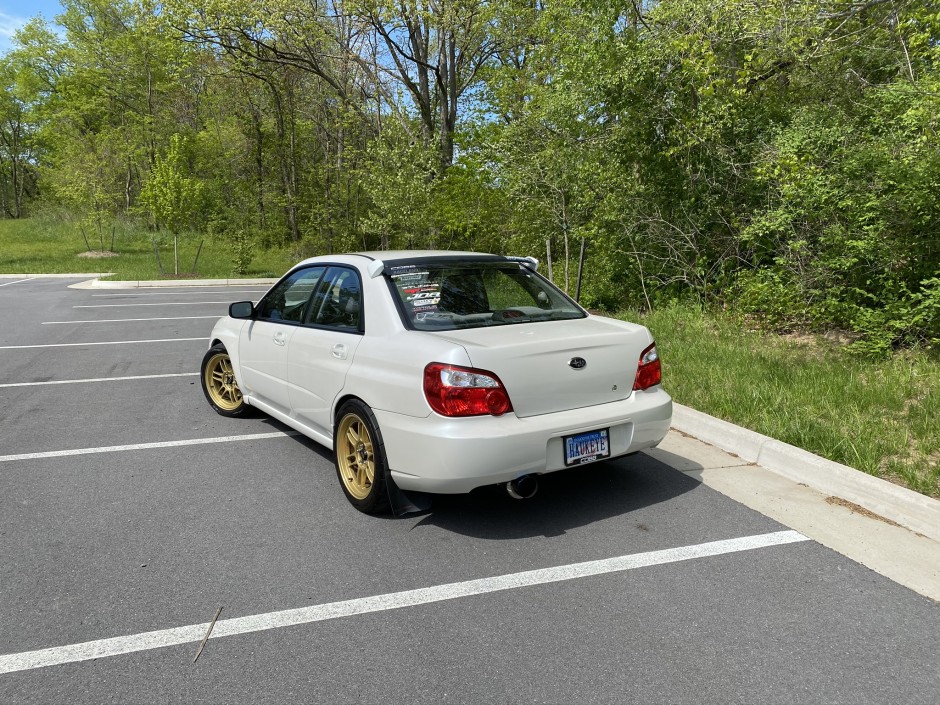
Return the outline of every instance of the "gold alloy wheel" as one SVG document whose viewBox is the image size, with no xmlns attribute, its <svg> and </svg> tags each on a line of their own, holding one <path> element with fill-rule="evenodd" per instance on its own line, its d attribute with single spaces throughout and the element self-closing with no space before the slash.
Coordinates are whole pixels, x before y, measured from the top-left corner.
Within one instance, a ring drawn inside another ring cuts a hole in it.
<svg viewBox="0 0 940 705">
<path fill-rule="evenodd" d="M 215 353 L 207 362 L 204 371 L 204 380 L 206 389 L 212 401 L 216 406 L 224 411 L 231 412 L 238 410 L 244 402 L 236 381 L 229 355 L 223 352 Z"/>
<path fill-rule="evenodd" d="M 338 429 L 336 454 L 340 478 L 349 494 L 357 500 L 364 500 L 370 495 L 375 478 L 375 460 L 373 452 L 373 441 L 365 422 L 357 414 L 349 413 L 342 418 Z"/>
</svg>

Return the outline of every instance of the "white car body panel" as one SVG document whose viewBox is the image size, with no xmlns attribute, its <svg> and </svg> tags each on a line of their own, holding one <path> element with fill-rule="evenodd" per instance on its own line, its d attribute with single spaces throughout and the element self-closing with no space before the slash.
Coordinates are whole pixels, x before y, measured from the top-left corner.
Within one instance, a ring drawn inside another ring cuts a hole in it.
<svg viewBox="0 0 940 705">
<path fill-rule="evenodd" d="M 609 428 L 611 458 L 658 445 L 670 427 L 672 401 L 660 385 L 635 393 L 633 383 L 640 354 L 653 340 L 645 327 L 592 315 L 585 318 L 434 332 L 410 330 L 403 321 L 384 275 L 369 276 L 376 259 L 464 254 L 474 258 L 474 253 L 381 252 L 311 258 L 293 268 L 322 263 L 353 267 L 361 276 L 364 333 L 351 333 L 282 322 L 248 321 L 224 317 L 214 326 L 210 344 L 225 344 L 245 400 L 321 444 L 332 448 L 334 416 L 342 401 L 357 397 L 374 410 L 392 478 L 401 489 L 441 493 L 462 493 L 483 485 L 506 482 L 527 474 L 540 474 L 564 469 L 563 436 Z M 495 373 L 505 385 L 514 410 L 499 416 L 449 418 L 432 411 L 422 391 L 424 367 L 431 362 L 478 368 Z M 575 356 L 587 360 L 585 369 L 573 369 L 567 363 Z M 284 346 L 276 343 L 274 329 L 282 329 Z"/>
<path fill-rule="evenodd" d="M 287 360 L 286 371 L 287 385 L 289 389 L 290 416 L 328 436 L 332 436 L 333 422 L 333 403 L 344 387 L 347 375 L 362 338 L 360 334 L 303 327 L 297 327 L 291 339 Z M 310 374 L 315 369 L 318 374 Z"/>
<path fill-rule="evenodd" d="M 284 412 L 289 412 L 290 406 L 287 378 L 287 369 L 288 343 L 297 330 L 296 327 L 265 321 L 251 321 L 243 330 L 239 338 L 238 351 L 239 360 L 236 377 L 244 394 L 250 395 Z"/>
<path fill-rule="evenodd" d="M 407 331 L 403 328 L 397 334 L 383 338 L 366 334 L 357 352 L 356 364 L 348 376 L 343 394 L 363 399 L 374 410 L 383 410 L 420 418 L 427 418 L 433 413 L 424 395 L 422 383 L 424 369 L 427 363 L 433 361 L 462 366 L 470 366 L 470 361 L 463 347 L 436 338 L 431 334 L 415 331 Z"/>
<path fill-rule="evenodd" d="M 668 430 L 671 419 L 671 400 L 662 387 L 635 393 L 629 400 L 520 419 L 512 413 L 499 417 L 485 416 L 457 419 L 446 419 L 436 415 L 425 420 L 387 412 L 375 412 L 383 432 L 392 476 L 401 489 L 439 493 L 465 493 L 479 486 L 507 482 L 527 474 L 543 474 L 564 469 L 563 437 L 605 428 L 610 430 L 611 457 L 621 456 L 657 445 Z"/>
<path fill-rule="evenodd" d="M 495 373 L 506 387 L 517 416 L 524 417 L 584 407 L 626 399 L 632 393 L 636 360 L 653 339 L 645 328 L 606 318 L 591 316 L 585 319 L 546 322 L 442 332 L 434 334 L 461 345 L 467 350 L 472 366 Z M 574 369 L 567 364 L 573 357 L 582 357 L 587 363 L 583 369 Z"/>
</svg>

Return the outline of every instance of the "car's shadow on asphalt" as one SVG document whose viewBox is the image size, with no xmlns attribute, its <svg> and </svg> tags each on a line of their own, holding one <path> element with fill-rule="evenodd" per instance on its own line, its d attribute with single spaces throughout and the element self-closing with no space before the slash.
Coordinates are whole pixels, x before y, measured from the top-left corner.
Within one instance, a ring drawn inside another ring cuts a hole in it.
<svg viewBox="0 0 940 705">
<path fill-rule="evenodd" d="M 384 520 L 414 522 L 411 530 L 434 527 L 471 537 L 495 540 L 564 535 L 566 531 L 672 500 L 698 487 L 701 483 L 695 476 L 702 468 L 693 460 L 657 450 L 657 454 L 668 461 L 663 462 L 643 453 L 539 476 L 539 489 L 533 498 L 521 500 L 512 499 L 502 485 L 481 487 L 468 494 L 452 495 L 420 495 L 430 501 L 430 509 L 397 517 L 390 513 L 375 518 Z M 295 436 L 297 440 L 332 465 L 335 458 L 330 450 L 303 436 Z M 269 419 L 272 426 L 289 430 L 278 421 Z"/>
<path fill-rule="evenodd" d="M 530 499 L 519 500 L 511 498 L 502 486 L 481 487 L 466 495 L 436 495 L 428 513 L 415 523 L 413 530 L 431 526 L 471 537 L 495 540 L 561 535 L 571 529 L 628 513 L 673 499 L 698 487 L 700 483 L 667 465 L 640 452 L 628 457 L 540 476 L 538 493 Z"/>
</svg>

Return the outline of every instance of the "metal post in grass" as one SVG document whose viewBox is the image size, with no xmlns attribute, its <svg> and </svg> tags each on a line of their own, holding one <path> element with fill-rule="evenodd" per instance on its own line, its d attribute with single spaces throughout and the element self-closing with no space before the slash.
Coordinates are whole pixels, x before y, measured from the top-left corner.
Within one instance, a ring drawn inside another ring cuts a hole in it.
<svg viewBox="0 0 940 705">
<path fill-rule="evenodd" d="M 85 233 L 84 228 L 81 224 L 79 228 L 86 245 L 87 252 L 91 252 L 90 244 Z"/>
<path fill-rule="evenodd" d="M 163 275 L 164 271 L 161 260 L 160 261 L 159 251 L 157 243 L 156 238 L 152 238 L 154 248 L 155 256 L 160 274 Z"/>
<path fill-rule="evenodd" d="M 191 274 L 192 272 L 195 276 L 199 257 L 204 243 L 204 238 L 200 242 L 194 261 Z"/>
<path fill-rule="evenodd" d="M 576 287 L 576 294 L 575 299 L 579 304 L 580 298 L 583 268 L 586 255 L 586 239 L 582 236 L 581 244 Z"/>
</svg>

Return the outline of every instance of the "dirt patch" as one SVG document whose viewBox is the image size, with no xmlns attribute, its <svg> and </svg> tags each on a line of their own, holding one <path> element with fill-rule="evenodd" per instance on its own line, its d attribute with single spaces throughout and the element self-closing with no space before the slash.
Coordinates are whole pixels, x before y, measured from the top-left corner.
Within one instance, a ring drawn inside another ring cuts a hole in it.
<svg viewBox="0 0 940 705">
<path fill-rule="evenodd" d="M 120 255 L 115 252 L 111 251 L 97 250 L 99 251 L 91 250 L 77 254 L 77 257 L 84 258 L 105 258 L 116 257 Z"/>
<path fill-rule="evenodd" d="M 788 332 L 780 334 L 780 338 L 802 345 L 814 347 L 818 346 L 819 342 L 818 337 L 814 334 L 799 332 Z"/>
<path fill-rule="evenodd" d="M 860 334 L 850 331 L 842 330 L 831 330 L 820 333 L 814 333 L 803 331 L 791 331 L 780 333 L 778 337 L 792 342 L 809 347 L 831 346 L 842 347 L 857 341 L 862 337 Z"/>
<path fill-rule="evenodd" d="M 834 505 L 841 506 L 853 512 L 863 516 L 883 522 L 896 527 L 901 527 L 901 525 L 891 520 L 881 516 L 857 504 L 841 498 L 833 496 L 828 496 L 825 501 L 829 504 Z"/>
</svg>

